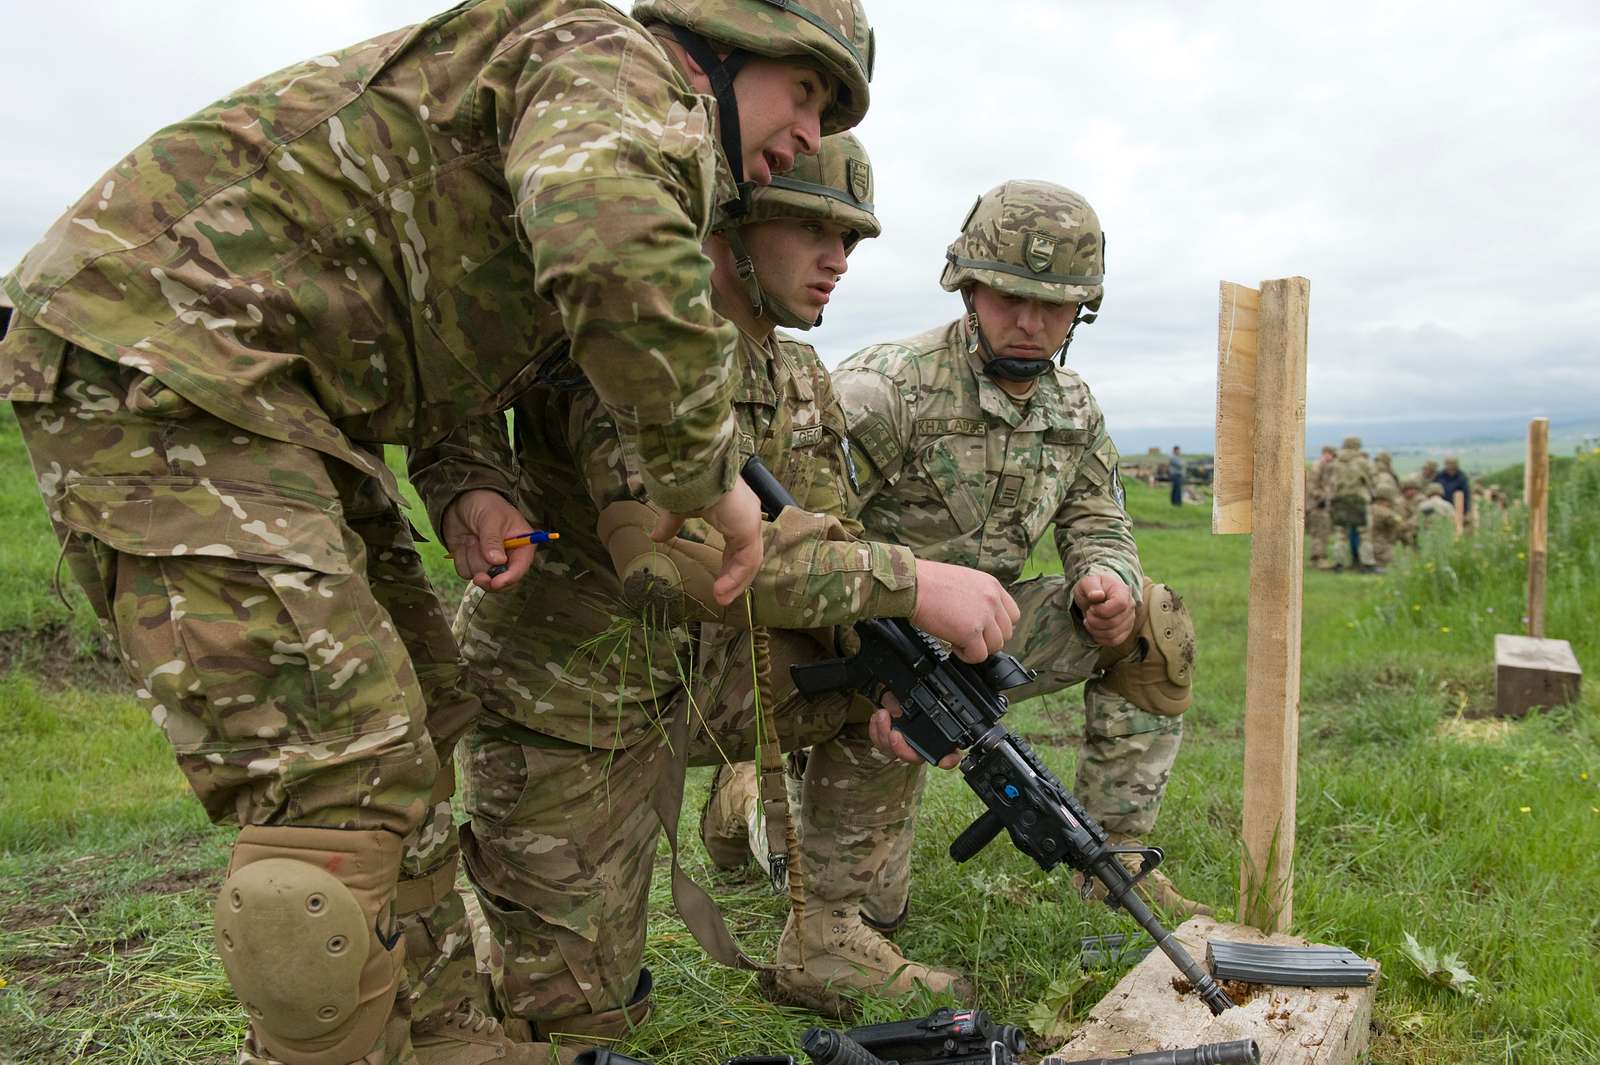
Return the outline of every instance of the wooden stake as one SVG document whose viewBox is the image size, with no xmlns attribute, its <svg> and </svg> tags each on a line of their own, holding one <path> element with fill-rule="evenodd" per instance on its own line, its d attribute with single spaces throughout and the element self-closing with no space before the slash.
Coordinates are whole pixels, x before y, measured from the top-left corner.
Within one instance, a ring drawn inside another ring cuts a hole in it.
<svg viewBox="0 0 1600 1065">
<path fill-rule="evenodd" d="M 1299 277 L 1264 282 L 1259 293 L 1258 336 L 1253 394 L 1250 599 L 1246 660 L 1243 846 L 1239 911 L 1242 921 L 1269 932 L 1286 931 L 1291 921 L 1296 804 L 1303 563 L 1306 357 L 1309 281 Z M 1218 468 L 1222 469 L 1223 435 L 1218 432 Z"/>
<path fill-rule="evenodd" d="M 1547 418 L 1535 418 L 1530 422 L 1525 481 L 1529 511 L 1527 560 L 1528 564 L 1528 590 L 1527 635 L 1542 639 L 1546 633 L 1544 623 L 1547 555 L 1548 501 L 1548 437 L 1549 423 Z"/>
<path fill-rule="evenodd" d="M 1457 537 L 1461 536 L 1465 530 L 1466 521 L 1465 502 L 1465 493 L 1458 490 L 1452 494 L 1454 510 L 1455 533 Z"/>
<path fill-rule="evenodd" d="M 1218 334 L 1219 367 L 1216 406 L 1216 442 L 1213 478 L 1213 532 L 1217 534 L 1250 533 L 1255 453 L 1259 291 L 1233 283 L 1221 283 Z"/>
</svg>

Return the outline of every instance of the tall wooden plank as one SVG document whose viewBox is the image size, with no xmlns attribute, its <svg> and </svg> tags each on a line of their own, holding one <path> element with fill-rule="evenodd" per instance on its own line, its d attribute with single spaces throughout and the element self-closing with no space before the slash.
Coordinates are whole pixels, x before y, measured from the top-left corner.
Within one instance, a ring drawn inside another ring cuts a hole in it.
<svg viewBox="0 0 1600 1065">
<path fill-rule="evenodd" d="M 1309 282 L 1302 277 L 1264 282 L 1260 289 L 1255 407 L 1250 594 L 1246 662 L 1243 845 L 1239 911 L 1242 921 L 1269 932 L 1286 932 L 1291 922 L 1296 802 L 1303 562 L 1305 401 Z"/>
<path fill-rule="evenodd" d="M 1255 411 L 1259 291 L 1229 282 L 1220 283 L 1218 334 L 1218 376 L 1216 410 L 1216 450 L 1213 477 L 1213 533 L 1250 533 L 1256 415 Z"/>
<path fill-rule="evenodd" d="M 1527 635 L 1541 639 L 1545 635 L 1544 619 L 1547 554 L 1549 462 L 1548 457 L 1548 437 L 1549 423 L 1547 418 L 1535 418 L 1530 423 L 1525 479 L 1529 511 L 1527 559 L 1528 563 Z"/>
</svg>

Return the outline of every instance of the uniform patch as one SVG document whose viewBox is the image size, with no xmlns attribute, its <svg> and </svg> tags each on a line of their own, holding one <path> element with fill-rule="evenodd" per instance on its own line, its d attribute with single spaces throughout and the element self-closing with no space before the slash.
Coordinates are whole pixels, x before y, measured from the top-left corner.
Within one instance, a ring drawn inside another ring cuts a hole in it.
<svg viewBox="0 0 1600 1065">
<path fill-rule="evenodd" d="M 850 427 L 850 436 L 880 471 L 893 469 L 896 451 L 893 435 L 886 423 L 880 416 L 874 414 L 861 419 Z"/>
<path fill-rule="evenodd" d="M 1048 272 L 1053 263 L 1058 240 L 1052 235 L 1041 232 L 1032 232 L 1027 235 L 1024 251 L 1024 257 L 1028 267 L 1037 273 Z"/>
<path fill-rule="evenodd" d="M 820 441 L 825 427 L 820 424 L 794 429 L 791 438 L 791 449 L 797 449 L 813 447 Z"/>
<path fill-rule="evenodd" d="M 917 435 L 937 436 L 950 434 L 968 436 L 986 436 L 986 427 L 982 421 L 972 419 L 953 418 L 949 419 L 919 419 L 914 424 L 914 430 Z"/>
<path fill-rule="evenodd" d="M 1091 442 L 1093 434 L 1088 429 L 1068 428 L 1053 428 L 1044 430 L 1043 439 L 1044 443 L 1051 445 L 1068 446 L 1088 446 Z"/>
<path fill-rule="evenodd" d="M 1001 480 L 995 502 L 998 507 L 1009 508 L 1015 507 L 1019 503 L 1024 479 L 1021 474 L 1007 474 Z"/>
</svg>

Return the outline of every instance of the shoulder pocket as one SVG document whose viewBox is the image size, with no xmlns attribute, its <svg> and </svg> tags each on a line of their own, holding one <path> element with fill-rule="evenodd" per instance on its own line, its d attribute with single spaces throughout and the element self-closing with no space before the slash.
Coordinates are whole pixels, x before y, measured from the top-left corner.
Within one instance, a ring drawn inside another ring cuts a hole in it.
<svg viewBox="0 0 1600 1065">
<path fill-rule="evenodd" d="M 62 484 L 59 515 L 66 525 L 123 553 L 150 556 L 193 556 L 226 558 L 292 566 L 329 574 L 351 574 L 338 502 L 295 496 L 265 485 L 175 477 L 79 478 Z"/>
<path fill-rule="evenodd" d="M 0 345 L 0 399 L 16 402 L 47 403 L 53 400 L 57 381 L 69 342 L 34 323 L 31 319 L 19 315 L 14 318 Z"/>
</svg>

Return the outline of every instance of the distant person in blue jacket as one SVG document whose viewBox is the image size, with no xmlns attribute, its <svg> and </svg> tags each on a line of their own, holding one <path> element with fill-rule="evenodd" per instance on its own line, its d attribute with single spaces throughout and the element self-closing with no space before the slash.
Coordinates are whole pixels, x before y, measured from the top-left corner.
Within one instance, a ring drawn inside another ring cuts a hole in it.
<svg viewBox="0 0 1600 1065">
<path fill-rule="evenodd" d="M 1183 487 L 1185 472 L 1185 467 L 1179 446 L 1173 446 L 1169 469 L 1169 476 L 1171 484 L 1171 505 L 1176 506 L 1181 506 L 1183 502 Z"/>
<path fill-rule="evenodd" d="M 1454 507 L 1455 503 L 1454 497 L 1458 492 L 1463 498 L 1464 514 L 1471 515 L 1471 494 L 1468 476 L 1460 469 L 1457 457 L 1451 455 L 1445 459 L 1444 466 L 1433 478 L 1434 482 L 1440 485 L 1445 501 Z"/>
</svg>

